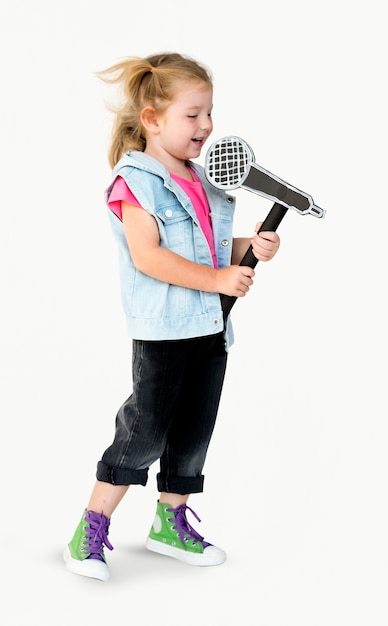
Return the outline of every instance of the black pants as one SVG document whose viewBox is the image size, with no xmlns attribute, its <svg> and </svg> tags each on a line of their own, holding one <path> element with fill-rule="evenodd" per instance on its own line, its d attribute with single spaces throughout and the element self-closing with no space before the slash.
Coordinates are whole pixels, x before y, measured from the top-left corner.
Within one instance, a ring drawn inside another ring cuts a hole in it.
<svg viewBox="0 0 388 626">
<path fill-rule="evenodd" d="M 160 471 L 157 477 L 158 491 L 183 494 L 202 492 L 204 478 L 202 471 L 217 415 L 225 373 L 227 359 L 222 332 L 216 335 L 186 340 L 172 341 L 150 341 L 134 340 L 132 366 L 133 392 L 120 408 L 116 417 L 116 425 L 113 443 L 107 448 L 97 466 L 97 479 L 117 485 L 147 484 L 149 466 L 160 458 Z"/>
</svg>

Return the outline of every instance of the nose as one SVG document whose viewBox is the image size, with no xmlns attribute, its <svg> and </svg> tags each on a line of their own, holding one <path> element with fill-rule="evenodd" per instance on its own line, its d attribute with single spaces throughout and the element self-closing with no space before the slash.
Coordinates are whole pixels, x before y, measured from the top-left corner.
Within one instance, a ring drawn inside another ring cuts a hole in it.
<svg viewBox="0 0 388 626">
<path fill-rule="evenodd" d="M 208 116 L 207 115 L 202 118 L 201 117 L 201 121 L 200 126 L 201 130 L 205 130 L 208 131 L 212 129 L 213 125 L 212 119 Z"/>
</svg>

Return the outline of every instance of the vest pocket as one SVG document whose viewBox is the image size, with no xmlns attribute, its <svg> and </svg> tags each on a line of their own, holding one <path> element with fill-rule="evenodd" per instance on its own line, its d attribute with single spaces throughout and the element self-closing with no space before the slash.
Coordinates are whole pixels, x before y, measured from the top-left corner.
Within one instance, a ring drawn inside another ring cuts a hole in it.
<svg viewBox="0 0 388 626">
<path fill-rule="evenodd" d="M 159 226 L 162 244 L 182 254 L 185 251 L 181 249 L 177 249 L 177 246 L 182 246 L 188 238 L 192 239 L 192 233 L 193 223 L 191 217 L 181 205 L 175 203 L 159 207 L 156 213 L 156 215 L 159 222 Z"/>
</svg>

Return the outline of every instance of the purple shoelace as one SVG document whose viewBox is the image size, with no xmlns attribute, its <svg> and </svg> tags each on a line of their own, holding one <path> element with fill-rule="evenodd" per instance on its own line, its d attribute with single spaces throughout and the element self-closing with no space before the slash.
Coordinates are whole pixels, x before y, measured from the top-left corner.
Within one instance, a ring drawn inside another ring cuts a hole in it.
<svg viewBox="0 0 388 626">
<path fill-rule="evenodd" d="M 93 511 L 86 511 L 85 520 L 89 523 L 90 527 L 85 529 L 86 531 L 86 537 L 84 543 L 85 550 L 91 554 L 86 558 L 104 560 L 103 553 L 104 544 L 109 550 L 114 550 L 108 539 L 108 532 L 110 521 L 105 515 L 97 513 Z"/>
<path fill-rule="evenodd" d="M 183 546 L 187 541 L 192 540 L 194 545 L 198 542 L 202 544 L 203 548 L 205 548 L 211 544 L 205 542 L 203 537 L 196 532 L 188 522 L 186 516 L 186 510 L 189 510 L 197 520 L 199 523 L 201 521 L 197 514 L 189 507 L 185 503 L 176 508 L 169 508 L 165 511 L 174 513 L 174 518 L 168 518 L 168 522 L 175 522 L 173 528 L 178 531 L 178 536 Z"/>
</svg>

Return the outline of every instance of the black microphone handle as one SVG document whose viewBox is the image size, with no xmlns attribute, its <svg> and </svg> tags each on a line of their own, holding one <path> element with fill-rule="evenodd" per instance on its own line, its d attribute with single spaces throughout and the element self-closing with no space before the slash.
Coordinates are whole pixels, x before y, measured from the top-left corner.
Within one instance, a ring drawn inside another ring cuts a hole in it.
<svg viewBox="0 0 388 626">
<path fill-rule="evenodd" d="M 272 207 L 260 228 L 257 232 L 268 231 L 276 231 L 278 227 L 285 215 L 288 209 L 276 202 Z M 221 304 L 223 312 L 224 320 L 225 322 L 233 306 L 238 297 L 221 294 Z M 242 266 L 248 266 L 253 268 L 257 265 L 258 260 L 254 255 L 252 251 L 252 246 L 250 245 L 239 265 Z"/>
</svg>

